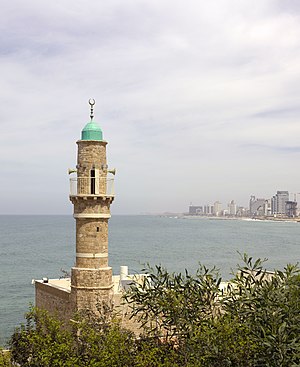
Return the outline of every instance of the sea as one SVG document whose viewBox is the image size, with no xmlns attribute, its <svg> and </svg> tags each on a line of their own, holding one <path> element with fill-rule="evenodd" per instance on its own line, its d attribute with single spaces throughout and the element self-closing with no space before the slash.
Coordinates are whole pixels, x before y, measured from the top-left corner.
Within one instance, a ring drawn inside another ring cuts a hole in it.
<svg viewBox="0 0 300 367">
<path fill-rule="evenodd" d="M 265 265 L 268 270 L 281 269 L 288 263 L 297 263 L 300 259 L 300 223 L 279 221 L 224 220 L 198 217 L 188 218 L 184 217 L 152 216 L 143 215 L 135 216 L 122 216 L 114 215 L 109 221 L 109 262 L 113 269 L 114 274 L 118 274 L 121 265 L 128 265 L 130 274 L 139 273 L 146 266 L 162 265 L 171 272 L 182 272 L 186 269 L 193 275 L 200 263 L 208 267 L 217 266 L 224 280 L 229 280 L 237 264 L 241 262 L 240 254 L 246 253 L 254 258 L 268 258 Z M 0 345 L 5 346 L 14 329 L 24 321 L 24 314 L 28 311 L 30 304 L 34 304 L 34 287 L 31 280 L 46 278 L 59 278 L 74 265 L 75 255 L 75 222 L 72 216 L 9 216 L 1 215 L 0 221 Z"/>
</svg>

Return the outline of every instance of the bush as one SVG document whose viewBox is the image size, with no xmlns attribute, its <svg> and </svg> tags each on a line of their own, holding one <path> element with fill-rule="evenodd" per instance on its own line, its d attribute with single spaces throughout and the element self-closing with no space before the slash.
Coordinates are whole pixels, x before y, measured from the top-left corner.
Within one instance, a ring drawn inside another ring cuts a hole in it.
<svg viewBox="0 0 300 367">
<path fill-rule="evenodd" d="M 287 265 L 282 272 L 278 270 L 271 275 L 263 269 L 264 260 L 253 260 L 244 254 L 242 266 L 238 266 L 237 271 L 224 295 L 219 288 L 221 280 L 216 270 L 200 266 L 195 276 L 170 273 L 161 267 L 149 268 L 145 282 L 141 285 L 133 285 L 125 297 L 132 310 L 132 316 L 142 322 L 141 337 L 137 338 L 129 331 L 121 328 L 110 312 L 104 311 L 100 318 L 86 312 L 77 315 L 68 327 L 44 311 L 31 309 L 26 317 L 26 324 L 17 329 L 10 339 L 11 361 L 25 367 L 54 367 L 63 366 L 118 367 L 224 367 L 228 366 L 243 367 L 294 367 L 300 365 L 300 271 L 297 265 Z M 0 353 L 0 366 L 11 367 L 9 358 Z"/>
<path fill-rule="evenodd" d="M 112 366 L 132 366 L 132 345 L 134 340 L 131 333 L 121 329 L 116 322 L 100 324 L 98 320 L 89 315 L 88 318 L 77 315 L 76 320 L 72 323 L 72 327 L 67 327 L 62 322 L 51 316 L 45 311 L 32 308 L 26 316 L 27 323 L 16 330 L 12 336 L 10 342 L 11 353 L 13 361 L 24 367 L 39 366 L 47 367 L 74 366 L 89 366 L 93 367 Z"/>
<path fill-rule="evenodd" d="M 187 271 L 183 274 L 170 273 L 165 269 L 157 265 L 155 269 L 151 268 L 146 269 L 147 275 L 142 285 L 138 284 L 133 284 L 125 297 L 126 302 L 131 306 L 132 316 L 137 318 L 149 336 L 164 336 L 166 341 L 171 340 L 176 336 L 176 338 L 185 338 L 194 333 L 198 326 L 215 317 L 220 311 L 219 301 L 221 293 L 219 287 L 221 280 L 215 268 L 210 270 L 200 265 L 195 277 L 191 276 Z"/>
<path fill-rule="evenodd" d="M 282 272 L 278 270 L 271 274 L 267 273 L 263 268 L 264 260 L 259 259 L 254 261 L 245 254 L 242 258 L 244 263 L 238 266 L 237 271 L 224 296 L 219 289 L 221 279 L 215 269 L 209 270 L 201 265 L 195 276 L 168 273 L 165 269 L 158 267 L 149 270 L 144 285 L 133 285 L 126 298 L 132 309 L 132 315 L 143 323 L 147 337 L 162 337 L 167 344 L 176 341 L 176 354 L 181 357 L 182 366 L 257 366 L 288 367 L 300 365 L 300 268 L 295 265 L 287 265 Z"/>
<path fill-rule="evenodd" d="M 0 348 L 0 367 L 12 367 L 10 355 L 10 352 L 8 351 L 4 351 L 4 350 Z"/>
<path fill-rule="evenodd" d="M 282 272 L 278 270 L 271 275 L 264 271 L 262 266 L 264 262 L 259 259 L 253 263 L 251 258 L 244 255 L 244 265 L 239 267 L 236 275 L 232 281 L 231 286 L 228 293 L 224 299 L 223 306 L 225 312 L 230 315 L 238 319 L 242 324 L 247 326 L 249 330 L 249 335 L 257 345 L 257 352 L 255 358 L 257 366 L 270 366 L 287 367 L 300 365 L 300 314 L 299 310 L 300 302 L 300 268 L 296 265 L 287 265 Z"/>
</svg>

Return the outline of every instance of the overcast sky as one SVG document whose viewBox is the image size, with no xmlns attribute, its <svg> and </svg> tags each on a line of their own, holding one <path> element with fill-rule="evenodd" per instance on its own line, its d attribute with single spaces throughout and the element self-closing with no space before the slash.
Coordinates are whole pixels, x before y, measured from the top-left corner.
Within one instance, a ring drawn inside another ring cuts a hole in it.
<svg viewBox="0 0 300 367">
<path fill-rule="evenodd" d="M 64 0 L 56 1 L 12 0 L 1 3 L 0 22 L 1 123 L 0 144 L 0 214 L 71 214 L 73 208 L 68 198 L 69 186 L 68 168 L 76 165 L 77 144 L 81 130 L 89 119 L 88 98 L 96 98 L 95 119 L 101 126 L 107 145 L 109 167 L 118 169 L 115 181 L 116 198 L 112 207 L 113 214 L 154 213 L 168 211 L 187 211 L 191 202 L 195 205 L 212 204 L 219 199 L 225 208 L 232 198 L 240 205 L 248 206 L 250 195 L 269 198 L 278 190 L 288 190 L 293 193 L 300 192 L 300 0 L 185 0 L 122 0 L 98 1 Z"/>
</svg>

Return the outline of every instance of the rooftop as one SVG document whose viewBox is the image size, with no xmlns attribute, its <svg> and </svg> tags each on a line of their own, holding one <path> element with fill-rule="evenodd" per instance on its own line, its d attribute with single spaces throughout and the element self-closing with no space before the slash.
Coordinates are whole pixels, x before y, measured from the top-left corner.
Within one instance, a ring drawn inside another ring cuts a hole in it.
<svg viewBox="0 0 300 367">
<path fill-rule="evenodd" d="M 47 285 L 47 286 L 56 288 L 63 291 L 70 293 L 71 291 L 71 279 L 69 278 L 53 279 L 44 278 L 41 280 L 35 280 L 35 283 L 36 282 Z M 128 282 L 135 281 L 139 282 L 145 275 L 143 274 L 137 274 L 133 275 L 128 275 L 126 280 L 120 282 L 120 275 L 113 275 L 112 279 L 114 288 L 114 294 L 118 294 L 122 293 L 122 289 L 126 289 L 127 288 L 129 284 Z"/>
</svg>

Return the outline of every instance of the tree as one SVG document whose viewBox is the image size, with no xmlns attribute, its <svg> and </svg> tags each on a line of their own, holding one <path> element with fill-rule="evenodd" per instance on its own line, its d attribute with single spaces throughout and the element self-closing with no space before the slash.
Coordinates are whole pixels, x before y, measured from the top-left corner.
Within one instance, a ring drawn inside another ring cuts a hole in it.
<svg viewBox="0 0 300 367">
<path fill-rule="evenodd" d="M 88 312 L 83 315 L 77 315 L 72 323 L 72 327 L 64 325 L 61 321 L 50 315 L 45 311 L 32 308 L 26 316 L 27 322 L 15 331 L 10 340 L 10 344 L 12 360 L 21 366 L 28 367 L 38 366 L 45 367 L 69 367 L 84 366 L 98 367 L 117 366 L 132 367 L 132 347 L 134 340 L 130 332 L 120 328 L 118 323 L 113 321 L 102 323 Z"/>
<path fill-rule="evenodd" d="M 133 284 L 125 298 L 130 305 L 134 317 L 142 323 L 141 335 L 138 339 L 129 331 L 121 328 L 119 323 L 108 307 L 102 307 L 100 318 L 86 311 L 76 315 L 68 327 L 44 311 L 31 309 L 26 317 L 27 322 L 15 331 L 10 342 L 12 361 L 23 367 L 54 367 L 63 366 L 118 367 L 224 367 L 228 366 L 243 367 L 294 367 L 300 365 L 300 271 L 297 265 L 287 265 L 282 271 L 278 270 L 271 274 L 264 270 L 264 260 L 259 259 L 255 261 L 243 254 L 243 264 L 239 265 L 224 294 L 219 289 L 221 279 L 215 268 L 210 270 L 200 265 L 195 276 L 191 276 L 187 271 L 183 274 L 170 273 L 162 267 L 149 268 L 145 281 L 141 284 Z M 10 367 L 9 361 L 3 359 L 0 352 L 0 366 Z"/>
<path fill-rule="evenodd" d="M 11 351 L 12 360 L 20 365 L 25 367 L 34 366 L 40 366 L 49 367 L 78 365 L 78 357 L 73 353 L 74 347 L 72 341 L 71 333 L 65 328 L 62 322 L 51 316 L 45 311 L 31 308 L 26 317 L 26 324 L 15 330 L 11 338 L 9 343 Z"/>
<path fill-rule="evenodd" d="M 253 262 L 251 257 L 244 255 L 243 260 L 244 264 L 238 267 L 238 271 L 230 284 L 228 292 L 222 302 L 223 308 L 225 312 L 238 319 L 241 323 L 249 328 L 249 334 L 258 345 L 256 356 L 257 365 L 285 367 L 296 366 L 300 364 L 300 268 L 296 265 L 287 265 L 283 271 L 277 270 L 272 274 L 267 273 L 263 268 L 264 261 L 260 259 Z"/>
<path fill-rule="evenodd" d="M 243 264 L 239 265 L 233 278 L 229 283 L 227 291 L 223 295 L 219 289 L 221 279 L 215 269 L 209 270 L 201 265 L 195 276 L 170 273 L 158 266 L 154 269 L 148 269 L 146 280 L 142 285 L 134 284 L 126 297 L 126 301 L 130 303 L 132 310 L 132 316 L 137 318 L 141 322 L 148 337 L 163 338 L 166 343 L 174 343 L 178 354 L 183 358 L 181 362 L 183 366 L 265 366 L 280 367 L 300 365 L 300 271 L 298 265 L 287 265 L 283 271 L 276 270 L 272 275 L 263 269 L 264 261 L 258 258 L 255 262 L 244 253 L 243 258 Z"/>
<path fill-rule="evenodd" d="M 165 340 L 168 341 L 176 336 L 177 339 L 184 338 L 192 333 L 199 325 L 216 316 L 219 312 L 219 301 L 221 292 L 219 288 L 221 280 L 215 268 L 210 270 L 204 266 L 200 266 L 195 277 L 191 276 L 186 270 L 184 275 L 180 273 L 170 273 L 164 268 L 156 265 L 155 269 L 149 267 L 145 270 L 147 276 L 142 284 L 134 283 L 128 292 L 125 296 L 125 300 L 131 307 L 131 317 L 136 317 L 148 335 L 164 336 Z"/>
<path fill-rule="evenodd" d="M 4 351 L 1 347 L 0 349 L 0 367 L 12 367 L 10 355 L 10 352 L 8 351 Z"/>
</svg>

